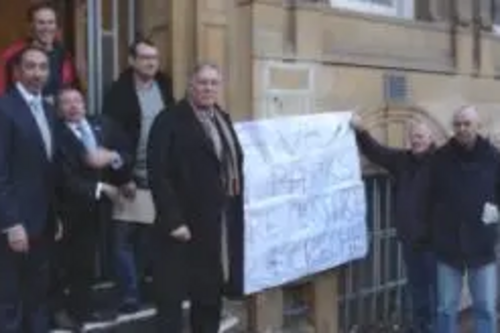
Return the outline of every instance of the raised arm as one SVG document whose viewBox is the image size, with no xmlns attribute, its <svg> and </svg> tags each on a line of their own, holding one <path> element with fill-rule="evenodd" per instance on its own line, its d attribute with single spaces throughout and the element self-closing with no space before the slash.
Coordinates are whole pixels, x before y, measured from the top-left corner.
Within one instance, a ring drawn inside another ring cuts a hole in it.
<svg viewBox="0 0 500 333">
<path fill-rule="evenodd" d="M 59 176 L 58 179 L 58 195 L 64 196 L 65 193 L 71 193 L 80 197 L 83 197 L 87 200 L 91 201 L 96 199 L 96 194 L 98 185 L 98 181 L 93 181 L 81 176 L 78 165 L 79 161 L 82 160 L 85 153 L 84 151 L 73 151 L 61 144 L 57 152 L 56 158 Z"/>
<path fill-rule="evenodd" d="M 363 129 L 364 130 L 355 130 L 356 138 L 359 147 L 362 153 L 371 161 L 376 164 L 377 164 L 386 169 L 390 172 L 393 172 L 397 170 L 401 160 L 407 154 L 405 150 L 396 148 L 388 147 L 383 145 L 378 142 L 372 137 L 368 131 Z"/>
<path fill-rule="evenodd" d="M 401 149 L 393 148 L 382 145 L 376 141 L 364 127 L 362 124 L 361 119 L 358 114 L 353 114 L 351 121 L 351 126 L 355 132 L 357 143 L 362 153 L 372 162 L 381 166 L 391 172 L 396 172 L 398 168 L 401 164 L 401 160 L 405 158 L 407 153 L 405 150 Z"/>
</svg>

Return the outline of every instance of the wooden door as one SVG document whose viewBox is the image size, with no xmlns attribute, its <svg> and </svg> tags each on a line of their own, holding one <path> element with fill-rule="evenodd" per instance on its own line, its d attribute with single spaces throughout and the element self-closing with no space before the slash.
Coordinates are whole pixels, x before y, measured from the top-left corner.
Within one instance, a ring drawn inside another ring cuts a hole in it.
<svg viewBox="0 0 500 333">
<path fill-rule="evenodd" d="M 27 11 L 32 2 L 31 0 L 5 0 L 0 2 L 0 21 L 2 25 L 2 29 L 0 29 L 0 50 L 4 50 L 9 44 L 26 36 L 29 31 L 29 27 L 27 15 Z"/>
</svg>

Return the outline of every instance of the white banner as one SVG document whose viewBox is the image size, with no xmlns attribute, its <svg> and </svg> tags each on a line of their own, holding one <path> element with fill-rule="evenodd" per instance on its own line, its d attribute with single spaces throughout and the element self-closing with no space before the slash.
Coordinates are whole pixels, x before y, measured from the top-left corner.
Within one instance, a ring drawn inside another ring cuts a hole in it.
<svg viewBox="0 0 500 333">
<path fill-rule="evenodd" d="M 366 255 L 368 247 L 366 221 L 366 207 L 364 185 L 361 178 L 360 163 L 354 134 L 349 125 L 351 114 L 347 112 L 333 112 L 324 114 L 288 117 L 240 123 L 236 124 L 236 129 L 245 153 L 245 265 L 244 269 L 245 293 L 249 294 L 280 285 L 335 267 Z"/>
</svg>

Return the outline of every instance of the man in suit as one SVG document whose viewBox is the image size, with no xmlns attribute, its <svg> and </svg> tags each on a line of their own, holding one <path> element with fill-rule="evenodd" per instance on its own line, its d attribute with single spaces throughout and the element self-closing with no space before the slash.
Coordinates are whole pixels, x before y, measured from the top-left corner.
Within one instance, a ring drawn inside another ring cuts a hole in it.
<svg viewBox="0 0 500 333">
<path fill-rule="evenodd" d="M 133 154 L 132 171 L 134 180 L 125 188 L 128 195 L 132 198 L 137 187 L 141 189 L 148 189 L 146 169 L 146 145 L 150 129 L 154 119 L 160 111 L 164 110 L 173 102 L 171 82 L 167 76 L 159 71 L 159 51 L 152 42 L 146 39 L 139 39 L 130 45 L 129 54 L 130 68 L 123 72 L 105 96 L 103 108 L 103 113 L 108 116 L 119 125 L 130 141 Z M 137 254 L 137 262 L 146 267 L 138 270 L 142 275 L 149 268 L 151 259 L 148 235 L 151 230 L 150 226 L 135 224 L 116 222 L 114 231 L 115 237 L 114 249 L 117 271 L 117 277 L 120 286 L 122 299 L 120 307 L 121 312 L 132 312 L 137 309 L 140 297 L 135 259 Z"/>
<path fill-rule="evenodd" d="M 191 76 L 188 97 L 173 107 L 171 111 L 161 113 L 156 119 L 150 133 L 147 164 L 150 184 L 157 214 L 153 242 L 155 251 L 154 276 L 155 294 L 158 311 L 157 322 L 158 333 L 182 333 L 182 301 L 186 298 L 191 299 L 191 328 L 193 333 L 217 333 L 219 328 L 223 291 L 233 296 L 242 294 L 243 232 L 243 179 L 242 168 L 243 154 L 228 114 L 220 109 L 216 102 L 221 84 L 221 73 L 215 65 L 203 64 L 197 67 Z"/>
<path fill-rule="evenodd" d="M 55 189 L 55 164 L 52 158 L 57 148 L 54 133 L 55 118 L 51 107 L 43 101 L 41 94 L 49 74 L 49 64 L 48 57 L 44 50 L 29 46 L 21 52 L 16 65 L 20 77 L 12 90 L 0 99 L 0 284 L 0 333 L 44 333 L 48 331 L 45 305 L 48 282 L 48 246 L 53 241 L 54 231 L 53 201 Z"/>
<path fill-rule="evenodd" d="M 61 142 L 59 160 L 64 173 L 64 180 L 60 205 L 61 206 L 64 234 L 59 251 L 63 254 L 62 264 L 66 272 L 66 281 L 61 286 L 69 289 L 66 306 L 78 326 L 87 321 L 100 320 L 99 314 L 93 311 L 91 300 L 91 291 L 99 232 L 102 228 L 101 224 L 107 223 L 111 218 L 112 201 L 117 199 L 118 191 L 117 187 L 129 182 L 127 169 L 130 158 L 127 142 L 119 130 L 112 122 L 101 117 L 93 119 L 87 118 L 84 99 L 79 90 L 72 88 L 65 88 L 58 93 L 57 104 L 61 119 L 59 133 Z"/>
</svg>

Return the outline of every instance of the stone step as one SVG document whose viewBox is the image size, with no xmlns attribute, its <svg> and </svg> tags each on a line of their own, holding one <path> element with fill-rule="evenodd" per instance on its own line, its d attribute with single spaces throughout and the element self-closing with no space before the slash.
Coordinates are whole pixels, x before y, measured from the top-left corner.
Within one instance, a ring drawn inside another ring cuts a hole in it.
<svg viewBox="0 0 500 333">
<path fill-rule="evenodd" d="M 97 333 L 103 332 L 110 333 L 130 333 L 134 332 L 149 333 L 154 333 L 153 324 L 153 320 L 156 313 L 156 309 L 150 306 L 136 312 L 129 314 L 122 314 L 113 320 L 90 323 L 86 323 L 82 332 Z M 220 333 L 231 333 L 240 323 L 240 318 L 234 315 L 226 314 L 222 318 Z M 64 330 L 52 330 L 51 333 L 70 333 L 70 331 Z M 185 310 L 189 310 L 189 303 L 185 302 L 183 306 Z"/>
</svg>

